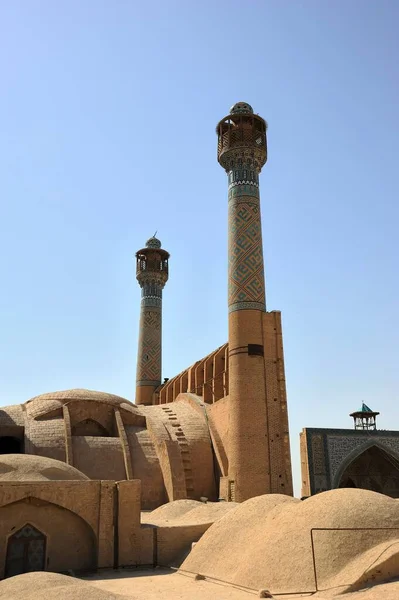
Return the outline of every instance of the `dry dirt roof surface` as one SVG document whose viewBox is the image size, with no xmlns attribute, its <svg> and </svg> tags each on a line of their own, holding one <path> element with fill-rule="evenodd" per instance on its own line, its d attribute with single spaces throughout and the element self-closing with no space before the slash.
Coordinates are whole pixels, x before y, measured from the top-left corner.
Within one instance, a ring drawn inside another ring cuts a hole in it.
<svg viewBox="0 0 399 600">
<path fill-rule="evenodd" d="M 353 489 L 339 489 L 319 494 L 302 502 L 286 496 L 276 495 L 260 496 L 243 503 L 212 525 L 195 546 L 181 566 L 182 571 L 197 573 L 255 590 L 268 589 L 273 593 L 294 593 L 315 591 L 315 569 L 318 590 L 335 590 L 336 594 L 399 575 L 399 502 L 386 496 L 365 490 Z"/>
<path fill-rule="evenodd" d="M 193 500 L 177 500 L 161 506 L 149 513 L 144 514 L 142 520 L 143 523 L 156 525 L 160 526 L 165 525 L 171 526 L 204 524 L 213 523 L 235 508 L 238 504 L 237 503 L 217 502 L 209 502 L 205 503 Z"/>
<path fill-rule="evenodd" d="M 336 600 L 398 600 L 399 596 L 399 582 L 377 585 L 368 589 L 359 591 L 353 593 L 336 596 Z"/>
<path fill-rule="evenodd" d="M 229 586 L 220 582 L 208 580 L 202 580 L 196 581 L 192 576 L 184 576 L 179 573 L 174 573 L 167 569 L 156 569 L 154 570 L 108 571 L 86 578 L 91 584 L 109 592 L 123 594 L 131 600 L 156 600 L 160 598 L 167 600 L 249 600 L 259 597 L 259 590 L 253 591 L 245 590 Z M 275 596 L 275 600 L 288 600 L 302 598 L 311 598 L 315 600 L 325 600 L 329 599 L 340 600 L 399 600 L 399 583 L 380 584 L 367 590 L 337 596 L 336 593 L 299 594 L 279 596 Z"/>
<path fill-rule="evenodd" d="M 128 597 L 116 594 L 107 590 L 103 590 L 93 586 L 86 582 L 72 577 L 54 573 L 38 572 L 33 572 L 9 578 L 0 582 L 0 599 L 9 600 L 70 600 L 73 598 L 75 600 L 131 600 L 132 596 Z"/>
<path fill-rule="evenodd" d="M 97 586 L 101 589 L 125 595 L 134 600 L 184 600 L 251 600 L 254 596 L 240 590 L 208 581 L 196 581 L 191 577 L 187 577 L 173 572 L 168 569 L 147 570 L 111 571 L 86 578 L 93 586 Z"/>
<path fill-rule="evenodd" d="M 89 478 L 77 469 L 61 461 L 41 456 L 25 454 L 9 454 L 0 456 L 0 482 L 11 481 L 38 481 L 71 480 L 89 480 Z"/>
<path fill-rule="evenodd" d="M 219 582 L 204 580 L 196 581 L 191 577 L 181 575 L 166 569 L 157 569 L 153 570 L 137 570 L 103 571 L 97 574 L 80 579 L 52 573 L 30 573 L 10 578 L 0 582 L 0 600 L 157 600 L 161 598 L 165 600 L 249 600 L 260 595 L 256 592 L 251 592 L 231 587 Z M 330 593 L 315 594 L 311 596 L 313 600 L 325 600 L 333 597 L 337 600 L 399 600 L 399 582 L 383 584 L 359 592 L 336 596 Z M 285 600 L 308 597 L 302 594 L 276 597 Z"/>
</svg>

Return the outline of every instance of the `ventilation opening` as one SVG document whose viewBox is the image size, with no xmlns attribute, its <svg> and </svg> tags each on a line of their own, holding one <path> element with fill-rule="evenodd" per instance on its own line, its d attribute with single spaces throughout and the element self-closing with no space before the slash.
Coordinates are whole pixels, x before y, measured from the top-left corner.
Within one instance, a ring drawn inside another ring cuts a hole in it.
<svg viewBox="0 0 399 600">
<path fill-rule="evenodd" d="M 23 443 L 20 439 L 10 436 L 4 436 L 0 438 L 0 454 L 18 454 L 23 452 Z"/>
<path fill-rule="evenodd" d="M 248 344 L 248 355 L 251 356 L 264 356 L 264 349 L 263 345 L 253 344 Z"/>
</svg>

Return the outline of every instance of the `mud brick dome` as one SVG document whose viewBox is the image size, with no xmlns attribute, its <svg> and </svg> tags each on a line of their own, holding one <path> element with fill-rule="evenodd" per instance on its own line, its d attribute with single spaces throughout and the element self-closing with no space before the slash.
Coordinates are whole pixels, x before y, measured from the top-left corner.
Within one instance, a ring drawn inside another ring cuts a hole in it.
<svg viewBox="0 0 399 600">
<path fill-rule="evenodd" d="M 63 462 L 40 456 L 18 454 L 16 455 L 0 455 L 0 481 L 64 481 L 68 480 L 83 481 L 88 480 L 88 477 L 73 467 Z"/>
<path fill-rule="evenodd" d="M 115 395 L 90 390 L 74 389 L 44 394 L 33 398 L 20 406 L 6 407 L 0 410 L 0 431 L 8 434 L 2 436 L 3 449 L 7 450 L 7 443 L 13 452 L 23 452 L 38 457 L 45 457 L 66 463 L 65 468 L 76 469 L 91 480 L 118 480 L 140 479 L 142 483 L 142 502 L 145 509 L 155 508 L 168 500 L 188 497 L 197 498 L 203 496 L 216 497 L 211 442 L 204 409 L 200 399 L 185 397 L 171 406 L 162 406 L 137 407 L 128 400 Z M 185 454 L 184 468 L 181 451 Z"/>
</svg>

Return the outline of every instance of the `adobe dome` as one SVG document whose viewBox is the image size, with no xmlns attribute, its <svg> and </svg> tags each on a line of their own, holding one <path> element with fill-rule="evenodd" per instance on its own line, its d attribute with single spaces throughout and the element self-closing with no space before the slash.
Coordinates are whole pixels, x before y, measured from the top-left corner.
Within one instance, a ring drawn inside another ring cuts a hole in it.
<svg viewBox="0 0 399 600">
<path fill-rule="evenodd" d="M 43 571 L 26 573 L 8 578 L 0 582 L 0 599 L 5 600 L 15 599 L 22 600 L 69 600 L 72 598 L 75 600 L 132 600 L 132 596 L 122 595 L 98 588 L 98 587 L 80 579 L 73 577 L 67 575 Z"/>
<path fill-rule="evenodd" d="M 224 516 L 227 513 L 235 508 L 239 504 L 232 502 L 204 502 L 188 499 L 182 499 L 167 503 L 146 514 L 144 518 L 145 523 L 162 526 L 178 526 L 207 524 L 212 523 Z"/>
<path fill-rule="evenodd" d="M 0 456 L 0 482 L 11 481 L 47 481 L 74 480 L 89 480 L 89 478 L 77 469 L 61 461 L 41 456 L 25 454 L 9 454 Z"/>
<path fill-rule="evenodd" d="M 129 400 L 109 393 L 84 389 L 71 389 L 69 390 L 52 392 L 39 395 L 28 400 L 26 404 L 36 401 L 52 401 L 56 400 L 62 404 L 72 401 L 84 401 L 89 400 L 103 402 L 119 406 L 121 404 L 125 403 L 129 405 L 134 406 Z"/>
<path fill-rule="evenodd" d="M 399 576 L 399 502 L 387 496 L 362 489 L 336 489 L 309 497 L 305 502 L 273 494 L 256 497 L 241 504 L 211 526 L 194 548 L 182 565 L 182 569 L 253 589 L 267 588 L 273 593 L 296 593 L 315 590 L 315 559 L 318 590 L 340 588 L 341 591 L 363 587 L 371 581 L 377 582 Z"/>
<path fill-rule="evenodd" d="M 141 417 L 142 413 L 133 403 L 126 399 L 109 393 L 84 389 L 70 389 L 70 390 L 50 392 L 34 397 L 26 402 L 25 404 L 28 415 L 34 418 L 42 417 L 59 409 L 65 404 L 73 402 L 82 402 L 91 401 L 103 403 L 129 411 L 129 412 Z"/>
</svg>

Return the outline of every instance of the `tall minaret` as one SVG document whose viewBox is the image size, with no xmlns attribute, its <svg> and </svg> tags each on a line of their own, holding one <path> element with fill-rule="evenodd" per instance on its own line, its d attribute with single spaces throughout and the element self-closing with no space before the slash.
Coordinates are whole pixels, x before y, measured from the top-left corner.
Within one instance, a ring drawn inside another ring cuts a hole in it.
<svg viewBox="0 0 399 600">
<path fill-rule="evenodd" d="M 241 502 L 251 497 L 268 493 L 281 493 L 292 494 L 292 486 L 281 328 L 280 313 L 267 313 L 264 274 L 259 185 L 259 174 L 267 159 L 267 124 L 264 119 L 254 114 L 251 105 L 240 101 L 232 107 L 230 114 L 221 120 L 217 126 L 218 142 L 218 161 L 228 174 L 228 269 L 229 345 L 229 440 L 228 447 L 230 499 Z"/>
<path fill-rule="evenodd" d="M 168 279 L 168 265 L 169 253 L 161 248 L 161 242 L 154 236 L 148 240 L 145 247 L 136 253 L 137 264 L 136 269 L 136 276 L 142 291 L 139 338 L 136 379 L 136 404 L 150 405 L 153 401 L 153 393 L 161 383 L 162 333 L 162 291 Z"/>
</svg>

